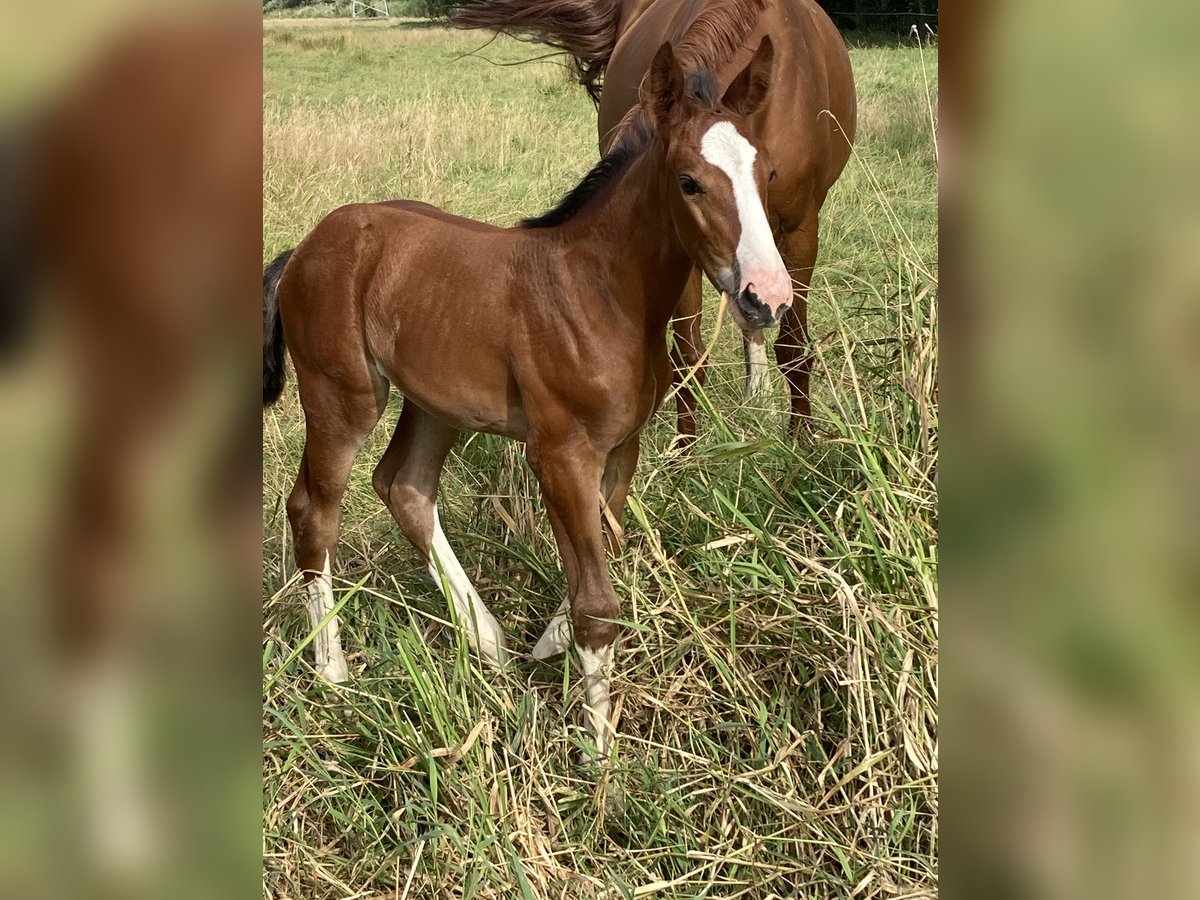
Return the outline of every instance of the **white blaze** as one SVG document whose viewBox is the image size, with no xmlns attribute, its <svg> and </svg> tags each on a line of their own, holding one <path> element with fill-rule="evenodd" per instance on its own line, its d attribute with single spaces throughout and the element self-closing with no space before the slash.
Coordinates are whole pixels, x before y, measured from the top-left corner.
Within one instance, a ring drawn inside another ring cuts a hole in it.
<svg viewBox="0 0 1200 900">
<path fill-rule="evenodd" d="M 438 585 L 442 585 L 443 574 L 449 587 L 452 601 L 459 617 L 467 631 L 469 643 L 491 663 L 499 668 L 506 654 L 503 633 L 497 621 L 483 603 L 453 551 L 440 525 L 440 518 L 435 504 L 434 509 L 434 527 L 428 571 Z"/>
<path fill-rule="evenodd" d="M 774 306 L 791 300 L 790 280 L 774 242 L 763 205 L 754 180 L 754 162 L 758 152 L 730 121 L 715 123 L 705 134 L 700 143 L 702 158 L 729 176 L 741 226 L 741 232 L 736 253 L 743 283 L 734 287 L 740 291 L 749 283 L 754 283 L 755 291 L 763 301 Z M 777 296 L 782 289 L 781 278 L 787 281 L 787 296 Z"/>
</svg>

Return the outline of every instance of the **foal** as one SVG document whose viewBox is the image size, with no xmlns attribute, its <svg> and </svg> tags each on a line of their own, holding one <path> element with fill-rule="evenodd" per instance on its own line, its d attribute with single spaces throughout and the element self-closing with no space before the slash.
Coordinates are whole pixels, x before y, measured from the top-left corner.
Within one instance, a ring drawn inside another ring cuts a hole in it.
<svg viewBox="0 0 1200 900">
<path fill-rule="evenodd" d="M 443 463 L 462 429 L 502 434 L 526 443 L 526 457 L 538 480 L 566 573 L 569 596 L 533 653 L 542 659 L 575 644 L 582 664 L 591 727 L 601 756 L 610 746 L 609 683 L 619 605 L 607 569 L 601 520 L 604 508 L 619 522 L 638 455 L 639 435 L 673 380 L 665 337 L 676 303 L 695 264 L 756 321 L 776 321 L 792 300 L 791 282 L 767 224 L 763 201 L 772 164 L 745 122 L 765 100 L 771 80 L 773 49 L 768 38 L 719 101 L 708 72 L 683 73 L 668 43 L 654 59 L 644 117 L 554 210 L 508 230 L 450 215 L 421 203 L 353 204 L 330 213 L 296 248 L 273 262 L 264 275 L 264 403 L 274 402 L 282 387 L 284 342 L 291 352 L 306 418 L 306 442 L 297 480 L 287 504 L 298 567 L 305 572 L 309 611 L 315 628 L 334 608 L 331 578 L 342 498 L 353 461 L 385 408 L 390 382 L 406 397 L 395 433 L 372 478 L 375 489 L 439 583 L 444 576 L 455 609 L 477 651 L 498 666 L 506 655 L 503 633 L 471 584 L 440 527 L 435 499 Z M 316 669 L 331 682 L 349 677 L 334 618 L 315 640 Z"/>
</svg>

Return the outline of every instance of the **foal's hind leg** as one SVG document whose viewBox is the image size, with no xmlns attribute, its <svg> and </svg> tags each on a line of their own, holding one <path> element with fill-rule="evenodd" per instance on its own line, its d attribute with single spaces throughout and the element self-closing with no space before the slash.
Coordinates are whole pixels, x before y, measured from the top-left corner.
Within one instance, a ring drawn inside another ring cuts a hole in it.
<svg viewBox="0 0 1200 900">
<path fill-rule="evenodd" d="M 313 629 L 335 608 L 332 584 L 332 566 L 335 558 L 340 520 L 340 505 L 356 455 L 381 414 L 386 396 L 386 384 L 367 382 L 367 390 L 350 391 L 318 374 L 299 372 L 301 399 L 305 411 L 307 437 L 297 480 L 286 505 L 292 529 L 297 567 L 305 573 L 306 601 Z M 315 666 L 320 676 L 336 684 L 348 679 L 348 669 L 340 641 L 338 617 L 334 616 L 314 637 Z"/>
<path fill-rule="evenodd" d="M 375 490 L 390 510 L 404 534 L 425 561 L 430 573 L 440 587 L 445 581 L 460 621 L 466 629 L 470 644 L 496 667 L 501 665 L 506 654 L 502 630 L 477 593 L 450 546 L 440 525 L 436 502 L 439 481 L 444 462 L 460 431 L 435 418 L 410 401 L 406 401 L 392 439 L 373 476 Z"/>
</svg>

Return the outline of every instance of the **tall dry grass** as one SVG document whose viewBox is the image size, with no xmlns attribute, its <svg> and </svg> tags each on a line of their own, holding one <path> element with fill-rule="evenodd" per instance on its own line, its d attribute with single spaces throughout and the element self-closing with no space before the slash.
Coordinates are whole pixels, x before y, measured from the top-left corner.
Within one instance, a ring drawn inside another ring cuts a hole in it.
<svg viewBox="0 0 1200 900">
<path fill-rule="evenodd" d="M 612 768 L 601 773 L 580 763 L 580 690 L 569 660 L 520 661 L 502 676 L 483 669 L 448 622 L 448 610 L 370 488 L 370 472 L 394 424 L 396 401 L 359 459 L 345 501 L 337 588 L 353 681 L 333 690 L 314 681 L 306 646 L 309 628 L 294 591 L 284 504 L 303 443 L 303 421 L 293 387 L 264 418 L 264 895 L 272 897 L 925 897 L 937 893 L 937 317 L 936 188 L 931 111 L 936 115 L 935 51 L 897 48 L 853 51 L 863 117 L 859 148 L 825 209 L 822 253 L 812 295 L 815 435 L 801 446 L 781 438 L 786 398 L 781 383 L 750 408 L 740 404 L 741 342 L 726 332 L 715 348 L 699 443 L 689 457 L 669 453 L 674 419 L 664 411 L 649 428 L 626 520 L 628 549 L 610 565 L 626 619 L 615 683 L 618 742 Z M 594 161 L 594 114 L 560 69 L 545 63 L 509 68 L 459 56 L 483 43 L 477 36 L 424 29 L 270 24 L 266 31 L 264 237 L 268 256 L 294 243 L 328 210 L 346 201 L 407 195 L 502 223 L 549 206 Z M 476 435 L 458 446 L 443 477 L 442 520 L 465 566 L 517 650 L 532 646 L 566 588 L 529 468 L 512 442 Z M 530 56 L 530 47 L 497 41 L 485 53 L 502 63 Z"/>
</svg>

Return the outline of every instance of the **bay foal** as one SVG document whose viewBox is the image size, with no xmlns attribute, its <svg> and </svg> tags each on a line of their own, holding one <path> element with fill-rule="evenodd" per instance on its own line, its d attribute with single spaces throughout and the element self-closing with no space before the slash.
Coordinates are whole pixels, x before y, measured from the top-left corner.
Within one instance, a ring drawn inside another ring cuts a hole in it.
<svg viewBox="0 0 1200 900">
<path fill-rule="evenodd" d="M 645 114 L 556 209 L 513 228 L 500 228 L 450 215 L 421 203 L 351 204 L 329 214 L 295 249 L 276 260 L 264 274 L 264 403 L 274 402 L 282 387 L 284 344 L 291 352 L 306 420 L 306 444 L 287 508 L 314 629 L 334 608 L 331 573 L 338 537 L 340 506 L 353 461 L 384 410 L 391 383 L 406 397 L 395 432 L 373 475 L 374 488 L 439 582 L 443 580 L 474 648 L 498 666 L 506 655 L 503 632 L 469 581 L 440 527 L 436 501 L 442 465 L 461 430 L 485 431 L 525 441 L 527 459 L 539 483 L 568 581 L 568 599 L 533 654 L 543 659 L 574 644 L 581 660 L 590 721 L 600 755 L 610 747 L 609 681 L 620 606 L 608 574 L 601 520 L 604 507 L 619 522 L 638 455 L 639 435 L 673 380 L 665 333 L 692 266 L 697 265 L 758 322 L 777 321 L 792 300 L 791 282 L 767 225 L 763 202 L 772 163 L 746 123 L 767 97 L 773 66 L 773 46 L 766 40 L 721 98 L 709 72 L 684 73 L 668 43 L 659 50 L 651 71 Z M 335 618 L 314 640 L 317 670 L 332 682 L 349 676 Z"/>
</svg>

